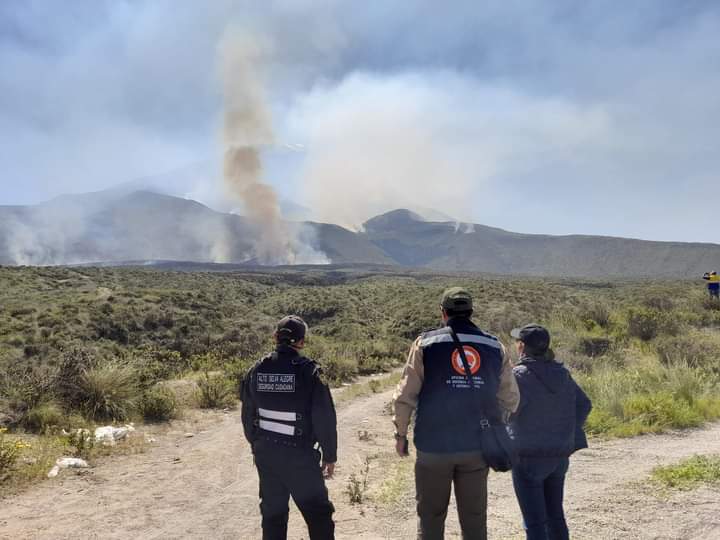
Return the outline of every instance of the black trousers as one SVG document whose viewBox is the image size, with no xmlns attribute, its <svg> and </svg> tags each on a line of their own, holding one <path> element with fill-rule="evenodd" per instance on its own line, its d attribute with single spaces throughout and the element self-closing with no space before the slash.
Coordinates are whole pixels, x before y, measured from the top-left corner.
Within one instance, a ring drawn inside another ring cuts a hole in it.
<svg viewBox="0 0 720 540">
<path fill-rule="evenodd" d="M 263 540 L 286 540 L 289 510 L 289 498 L 292 497 L 306 522 L 311 540 L 334 540 L 333 505 L 329 500 L 320 465 L 320 452 L 311 448 L 297 448 L 289 447 L 269 441 L 259 440 L 254 443 L 255 463 L 258 471 L 260 488 L 260 507 L 262 518 Z"/>
</svg>

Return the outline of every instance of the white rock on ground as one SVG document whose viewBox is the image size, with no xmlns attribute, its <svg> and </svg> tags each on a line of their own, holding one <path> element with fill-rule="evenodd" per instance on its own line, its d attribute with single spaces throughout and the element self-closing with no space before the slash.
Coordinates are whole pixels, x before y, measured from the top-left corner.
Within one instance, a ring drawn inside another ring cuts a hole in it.
<svg viewBox="0 0 720 540">
<path fill-rule="evenodd" d="M 85 460 L 78 458 L 63 457 L 56 460 L 56 464 L 49 472 L 47 476 L 50 478 L 56 477 L 61 469 L 72 468 L 88 468 L 89 466 Z"/>
<path fill-rule="evenodd" d="M 104 426 L 96 428 L 94 434 L 95 441 L 106 445 L 113 446 L 119 440 L 126 438 L 128 434 L 134 432 L 135 428 L 132 424 L 128 424 L 122 427 Z"/>
</svg>

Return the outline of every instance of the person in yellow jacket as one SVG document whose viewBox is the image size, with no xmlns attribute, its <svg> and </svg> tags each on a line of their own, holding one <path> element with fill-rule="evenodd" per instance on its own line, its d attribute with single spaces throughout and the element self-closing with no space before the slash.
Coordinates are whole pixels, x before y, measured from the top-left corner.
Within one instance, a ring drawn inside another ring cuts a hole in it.
<svg viewBox="0 0 720 540">
<path fill-rule="evenodd" d="M 720 277 L 716 271 L 712 271 L 703 275 L 703 279 L 708 280 L 708 291 L 711 297 L 720 298 Z"/>
</svg>

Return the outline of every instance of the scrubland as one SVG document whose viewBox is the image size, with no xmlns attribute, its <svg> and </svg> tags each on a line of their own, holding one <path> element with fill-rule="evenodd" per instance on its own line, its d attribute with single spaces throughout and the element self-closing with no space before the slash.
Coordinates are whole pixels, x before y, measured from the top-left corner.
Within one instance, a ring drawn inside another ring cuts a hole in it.
<svg viewBox="0 0 720 540">
<path fill-rule="evenodd" d="M 697 426 L 720 417 L 720 305 L 706 298 L 703 284 L 689 281 L 599 281 L 364 271 L 360 269 L 312 269 L 224 273 L 173 272 L 133 268 L 0 268 L 0 426 L 9 430 L 0 436 L 0 481 L 20 485 L 42 476 L 58 453 L 93 456 L 101 449 L 81 447 L 62 431 L 112 422 L 165 422 L 195 407 L 228 408 L 236 404 L 238 387 L 247 369 L 270 348 L 274 322 L 288 312 L 302 316 L 312 328 L 306 353 L 321 363 L 326 378 L 333 386 L 401 365 L 412 339 L 422 331 L 439 326 L 439 294 L 450 285 L 465 285 L 475 296 L 477 324 L 510 345 L 509 330 L 527 322 L 543 323 L 551 330 L 556 359 L 565 363 L 595 403 L 586 429 L 596 437 L 621 437 Z M 143 451 L 135 446 L 123 451 Z"/>
</svg>

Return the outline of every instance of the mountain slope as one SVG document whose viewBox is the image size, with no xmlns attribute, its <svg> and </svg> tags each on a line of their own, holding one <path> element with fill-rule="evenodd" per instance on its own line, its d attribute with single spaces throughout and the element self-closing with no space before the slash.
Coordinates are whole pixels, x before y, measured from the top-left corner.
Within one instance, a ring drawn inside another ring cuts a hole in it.
<svg viewBox="0 0 720 540">
<path fill-rule="evenodd" d="M 310 222 L 288 223 L 289 229 L 311 249 L 321 251 L 335 264 L 361 263 L 426 268 L 435 270 L 554 276 L 621 277 L 696 277 L 706 270 L 720 269 L 720 246 L 715 244 L 660 242 L 596 236 L 558 236 L 521 234 L 481 225 L 451 222 L 432 222 L 409 210 L 398 209 L 366 221 L 362 232 L 353 232 L 336 225 Z M 217 212 L 197 202 L 147 191 L 118 189 L 94 193 L 63 196 L 37 206 L 0 206 L 0 264 L 61 264 L 157 260 L 170 261 L 252 263 L 257 230 L 241 216 Z"/>
<path fill-rule="evenodd" d="M 69 264 L 95 262 L 150 261 L 154 260 L 203 262 L 216 261 L 239 263 L 253 261 L 253 241 L 259 234 L 242 216 L 217 212 L 197 202 L 147 191 L 135 191 L 122 189 L 77 195 L 66 195 L 36 206 L 22 207 L 0 207 L 0 264 Z M 288 225 L 313 248 L 329 253 L 335 263 L 354 263 L 393 264 L 393 260 L 365 238 L 335 225 L 306 223 Z"/>
<path fill-rule="evenodd" d="M 632 239 L 582 235 L 558 236 L 520 234 L 481 225 L 469 224 L 426 222 L 419 219 L 417 215 L 405 210 L 397 210 L 369 220 L 364 226 L 364 236 L 400 264 L 443 270 L 453 270 L 507 274 L 521 274 L 557 276 L 622 277 L 655 276 L 660 277 L 696 277 L 709 269 L 720 268 L 720 245 L 699 243 L 655 242 Z"/>
</svg>

